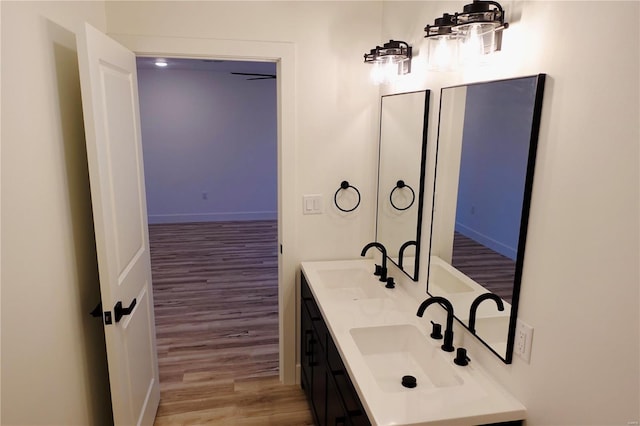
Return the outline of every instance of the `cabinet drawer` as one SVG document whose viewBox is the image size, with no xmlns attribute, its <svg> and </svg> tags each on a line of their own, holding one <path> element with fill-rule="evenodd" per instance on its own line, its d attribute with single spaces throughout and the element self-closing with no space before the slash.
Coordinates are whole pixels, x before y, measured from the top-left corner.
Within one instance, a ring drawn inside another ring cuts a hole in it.
<svg viewBox="0 0 640 426">
<path fill-rule="evenodd" d="M 322 317 L 319 309 L 304 277 L 304 275 L 302 275 L 301 283 L 302 303 L 309 313 L 312 320 L 316 321 L 322 319 Z"/>
<path fill-rule="evenodd" d="M 340 395 L 347 413 L 351 416 L 364 416 L 364 411 L 362 407 L 358 396 L 345 368 L 338 351 L 332 339 L 328 339 L 327 360 L 330 371 L 336 384 L 337 389 Z"/>
</svg>

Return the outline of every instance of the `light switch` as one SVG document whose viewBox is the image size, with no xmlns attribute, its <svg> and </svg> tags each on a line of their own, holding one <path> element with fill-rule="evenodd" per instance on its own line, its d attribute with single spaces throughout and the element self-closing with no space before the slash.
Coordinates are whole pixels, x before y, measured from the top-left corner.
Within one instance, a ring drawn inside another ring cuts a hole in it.
<svg viewBox="0 0 640 426">
<path fill-rule="evenodd" d="M 322 194 L 311 194 L 309 195 L 303 195 L 303 214 L 322 214 Z"/>
</svg>

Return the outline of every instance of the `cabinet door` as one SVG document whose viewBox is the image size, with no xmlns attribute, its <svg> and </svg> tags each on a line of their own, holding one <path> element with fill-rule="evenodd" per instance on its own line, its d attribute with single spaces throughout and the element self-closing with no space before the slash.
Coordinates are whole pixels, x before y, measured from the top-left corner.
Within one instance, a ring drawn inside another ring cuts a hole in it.
<svg viewBox="0 0 640 426">
<path fill-rule="evenodd" d="M 301 363 L 301 380 L 302 386 L 307 392 L 308 395 L 312 385 L 312 377 L 313 359 L 314 345 L 318 345 L 314 339 L 312 323 L 309 313 L 303 302 L 301 309 L 301 345 L 300 349 Z"/>
<path fill-rule="evenodd" d="M 313 339 L 319 344 L 313 344 L 312 355 L 313 364 L 312 365 L 311 395 L 312 405 L 316 415 L 317 425 L 326 425 L 326 388 L 327 384 L 326 373 L 326 363 L 323 350 L 319 342 L 320 341 L 317 333 L 314 328 L 313 333 Z"/>
<path fill-rule="evenodd" d="M 341 425 L 343 424 L 347 425 L 368 426 L 370 423 L 361 404 L 356 391 L 350 379 L 337 349 L 332 339 L 327 339 L 327 365 L 328 371 L 331 375 L 330 380 L 334 386 L 336 397 L 340 401 L 342 413 L 336 416 L 337 420 L 340 420 L 339 415 L 345 418 L 341 424 L 339 421 L 335 424 Z"/>
<path fill-rule="evenodd" d="M 303 387 L 309 399 L 316 425 L 323 426 L 358 426 L 363 425 L 370 426 L 370 424 L 338 352 L 304 276 L 301 276 L 301 292 L 302 296 L 301 305 L 301 378 Z"/>
<path fill-rule="evenodd" d="M 326 403 L 327 411 L 327 426 L 343 426 L 348 424 L 348 414 L 344 408 L 342 402 L 340 395 L 331 377 L 328 377 L 327 384 L 327 399 Z M 331 374 L 328 370 L 326 374 L 330 375 Z"/>
</svg>

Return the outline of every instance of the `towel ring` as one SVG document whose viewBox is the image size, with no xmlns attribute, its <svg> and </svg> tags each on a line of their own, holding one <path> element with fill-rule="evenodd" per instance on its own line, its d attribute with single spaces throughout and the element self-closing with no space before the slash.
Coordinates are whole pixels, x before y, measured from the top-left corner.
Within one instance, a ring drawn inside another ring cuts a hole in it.
<svg viewBox="0 0 640 426">
<path fill-rule="evenodd" d="M 348 181 L 342 181 L 339 188 L 338 189 L 334 195 L 334 202 L 337 208 L 342 211 L 345 212 L 350 212 L 355 210 L 359 205 L 361 201 L 361 195 L 358 189 L 354 186 L 350 185 Z M 341 207 L 338 203 L 337 197 L 339 192 L 342 190 L 347 190 L 348 188 L 352 188 L 356 193 L 358 197 L 358 200 L 356 204 L 353 208 L 349 209 L 345 209 Z"/>
<path fill-rule="evenodd" d="M 396 210 L 403 211 L 408 209 L 414 204 L 415 198 L 415 193 L 413 189 L 402 180 L 398 180 L 396 185 L 391 192 L 389 198 L 391 204 Z M 402 208 L 399 207 L 394 204 L 393 199 L 393 194 L 397 189 L 401 189 L 402 188 L 408 188 L 411 192 L 412 197 L 411 201 L 406 207 Z"/>
</svg>

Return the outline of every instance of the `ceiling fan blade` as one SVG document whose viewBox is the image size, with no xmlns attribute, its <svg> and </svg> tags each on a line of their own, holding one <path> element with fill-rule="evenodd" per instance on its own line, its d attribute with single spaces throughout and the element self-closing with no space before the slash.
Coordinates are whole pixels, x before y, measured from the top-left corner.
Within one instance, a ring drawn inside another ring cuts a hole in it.
<svg viewBox="0 0 640 426">
<path fill-rule="evenodd" d="M 265 79 L 275 79 L 277 75 L 271 74 L 251 73 L 231 72 L 231 74 L 236 75 L 253 76 L 257 77 L 261 77 Z"/>
</svg>

